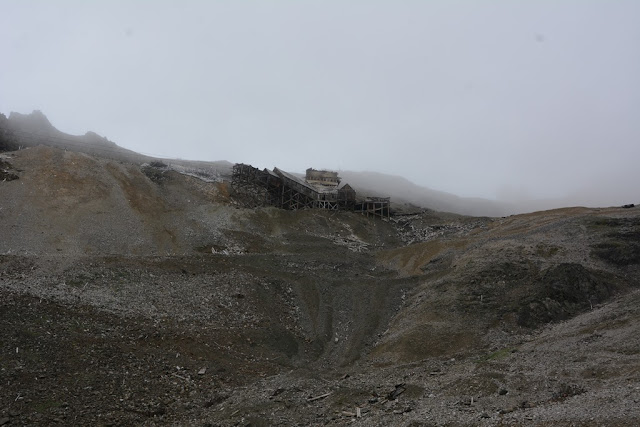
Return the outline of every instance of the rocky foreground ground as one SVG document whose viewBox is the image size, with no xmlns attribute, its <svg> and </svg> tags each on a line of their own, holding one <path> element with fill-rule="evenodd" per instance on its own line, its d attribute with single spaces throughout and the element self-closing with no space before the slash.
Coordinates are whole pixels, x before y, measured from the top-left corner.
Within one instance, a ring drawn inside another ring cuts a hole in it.
<svg viewBox="0 0 640 427">
<path fill-rule="evenodd" d="M 246 209 L 238 205 L 226 183 L 176 171 L 41 146 L 0 155 L 3 175 L 15 177 L 0 184 L 0 425 L 371 425 L 640 425 L 640 208 L 571 208 L 500 218 L 477 218 L 420 210 L 382 222 L 349 212 L 304 211 L 290 212 L 272 208 Z"/>
</svg>

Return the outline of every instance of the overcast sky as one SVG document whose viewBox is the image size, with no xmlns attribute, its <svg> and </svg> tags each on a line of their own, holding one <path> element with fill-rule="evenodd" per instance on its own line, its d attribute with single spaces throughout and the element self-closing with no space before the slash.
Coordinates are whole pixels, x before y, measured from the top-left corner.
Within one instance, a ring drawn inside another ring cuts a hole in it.
<svg viewBox="0 0 640 427">
<path fill-rule="evenodd" d="M 375 171 L 403 176 L 418 184 L 464 196 L 494 198 L 517 197 L 560 197 L 583 193 L 586 203 L 609 204 L 640 202 L 640 1 L 434 1 L 111 1 L 0 1 L 0 113 L 42 111 L 57 128 L 73 135 L 92 130 L 125 147 L 151 155 L 203 160 L 226 160 L 302 172 L 308 167 Z"/>
</svg>

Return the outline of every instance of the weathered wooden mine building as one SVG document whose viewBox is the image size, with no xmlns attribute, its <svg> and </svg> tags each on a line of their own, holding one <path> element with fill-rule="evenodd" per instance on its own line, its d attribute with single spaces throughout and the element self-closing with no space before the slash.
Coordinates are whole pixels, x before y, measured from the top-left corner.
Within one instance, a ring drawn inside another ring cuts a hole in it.
<svg viewBox="0 0 640 427">
<path fill-rule="evenodd" d="M 305 179 L 277 168 L 272 171 L 267 169 L 262 170 L 246 164 L 234 164 L 231 183 L 235 196 L 244 205 L 249 207 L 272 206 L 290 210 L 310 208 L 337 210 L 347 210 L 360 212 L 369 216 L 388 218 L 390 214 L 390 198 L 370 197 L 358 198 L 354 189 L 347 184 L 342 185 L 337 172 L 323 170 L 307 169 Z"/>
</svg>

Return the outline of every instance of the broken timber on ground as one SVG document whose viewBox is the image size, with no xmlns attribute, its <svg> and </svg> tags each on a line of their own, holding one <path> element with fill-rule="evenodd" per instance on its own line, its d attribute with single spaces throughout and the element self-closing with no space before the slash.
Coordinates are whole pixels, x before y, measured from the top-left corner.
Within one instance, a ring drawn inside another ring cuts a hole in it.
<svg viewBox="0 0 640 427">
<path fill-rule="evenodd" d="M 390 198 L 374 197 L 368 197 L 358 200 L 354 189 L 347 184 L 340 187 L 340 180 L 335 172 L 307 169 L 307 179 L 303 179 L 277 168 L 260 170 L 250 165 L 244 164 L 235 164 L 233 168 L 231 185 L 235 196 L 245 207 L 274 206 L 284 209 L 293 210 L 311 208 L 333 210 L 346 210 L 358 212 L 372 217 L 389 218 L 390 214 Z"/>
</svg>

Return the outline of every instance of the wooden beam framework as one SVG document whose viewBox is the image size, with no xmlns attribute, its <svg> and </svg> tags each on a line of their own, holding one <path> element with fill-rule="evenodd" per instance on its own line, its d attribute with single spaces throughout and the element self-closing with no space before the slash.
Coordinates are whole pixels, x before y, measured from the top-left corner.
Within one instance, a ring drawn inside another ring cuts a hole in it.
<svg viewBox="0 0 640 427">
<path fill-rule="evenodd" d="M 370 216 L 383 218 L 390 219 L 390 198 L 373 197 L 369 197 L 360 204 L 356 206 L 356 210 L 359 210 L 368 217 Z"/>
<path fill-rule="evenodd" d="M 237 164 L 233 166 L 231 186 L 233 190 L 234 198 L 245 207 L 274 206 L 287 210 L 309 209 L 346 210 L 360 212 L 369 217 L 390 218 L 390 198 L 385 198 L 370 197 L 357 203 L 355 190 L 346 184 L 342 189 L 331 191 L 321 191 L 296 176 L 276 168 L 272 172 L 266 169 L 261 170 L 246 164 Z"/>
</svg>

